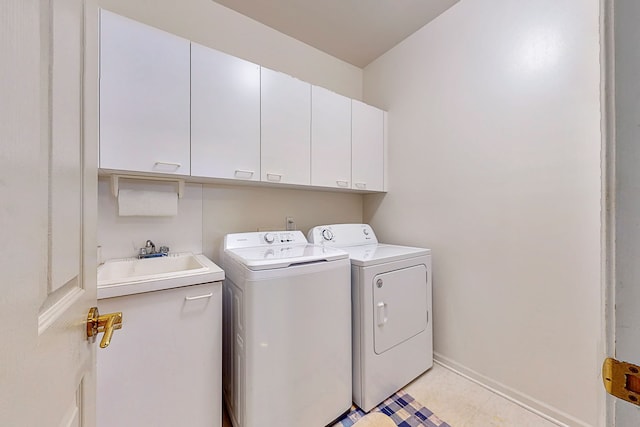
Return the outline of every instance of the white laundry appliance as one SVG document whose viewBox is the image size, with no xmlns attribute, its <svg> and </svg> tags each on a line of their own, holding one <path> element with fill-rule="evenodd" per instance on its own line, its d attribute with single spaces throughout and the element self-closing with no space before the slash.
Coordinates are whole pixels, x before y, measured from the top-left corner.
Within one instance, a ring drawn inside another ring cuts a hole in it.
<svg viewBox="0 0 640 427">
<path fill-rule="evenodd" d="M 429 249 L 383 244 L 379 243 L 372 228 L 366 224 L 339 224 L 314 227 L 308 233 L 309 241 L 327 247 L 337 247 L 349 253 L 351 262 L 353 347 L 353 400 L 363 410 L 368 411 L 433 366 L 432 295 L 431 253 Z"/>
<path fill-rule="evenodd" d="M 348 410 L 352 404 L 350 266 L 347 253 L 338 249 L 309 244 L 301 231 L 231 233 L 224 238 L 223 268 L 226 274 L 223 291 L 223 387 L 226 403 L 234 427 L 325 426 Z"/>
</svg>

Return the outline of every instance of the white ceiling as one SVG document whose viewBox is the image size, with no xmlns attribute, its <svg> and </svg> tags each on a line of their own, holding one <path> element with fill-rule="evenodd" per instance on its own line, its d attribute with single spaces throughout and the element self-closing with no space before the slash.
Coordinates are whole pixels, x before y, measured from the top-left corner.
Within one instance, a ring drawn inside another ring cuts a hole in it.
<svg viewBox="0 0 640 427">
<path fill-rule="evenodd" d="M 215 0 L 216 2 L 340 59 L 362 68 L 459 1 L 458 0 L 264 0 Z"/>
</svg>

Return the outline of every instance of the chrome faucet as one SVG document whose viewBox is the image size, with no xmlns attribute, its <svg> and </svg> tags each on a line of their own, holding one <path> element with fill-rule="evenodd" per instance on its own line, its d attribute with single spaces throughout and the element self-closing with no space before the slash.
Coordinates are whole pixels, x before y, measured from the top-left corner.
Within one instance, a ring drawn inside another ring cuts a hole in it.
<svg viewBox="0 0 640 427">
<path fill-rule="evenodd" d="M 138 259 L 157 257 L 168 256 L 169 247 L 165 246 L 160 246 L 160 250 L 156 251 L 156 246 L 151 240 L 147 240 L 144 247 L 139 249 Z"/>
</svg>

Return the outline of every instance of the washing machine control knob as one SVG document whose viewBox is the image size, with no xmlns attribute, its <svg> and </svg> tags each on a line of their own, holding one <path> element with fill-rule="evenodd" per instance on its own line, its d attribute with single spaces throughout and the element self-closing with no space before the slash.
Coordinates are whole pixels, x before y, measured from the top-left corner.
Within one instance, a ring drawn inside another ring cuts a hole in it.
<svg viewBox="0 0 640 427">
<path fill-rule="evenodd" d="M 273 234 L 271 233 L 265 233 L 264 238 L 265 242 L 270 244 L 274 242 L 275 240 L 275 238 Z"/>
<path fill-rule="evenodd" d="M 322 230 L 322 235 L 324 239 L 328 241 L 333 240 L 334 236 L 331 230 L 327 229 L 323 229 L 325 230 Z"/>
<path fill-rule="evenodd" d="M 364 235 L 367 236 L 369 235 L 369 232 L 367 228 L 364 228 L 363 231 Z"/>
</svg>

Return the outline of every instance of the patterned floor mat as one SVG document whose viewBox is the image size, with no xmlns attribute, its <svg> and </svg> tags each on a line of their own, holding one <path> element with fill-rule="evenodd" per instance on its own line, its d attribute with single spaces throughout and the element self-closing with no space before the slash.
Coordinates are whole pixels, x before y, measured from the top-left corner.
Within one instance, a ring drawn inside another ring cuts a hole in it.
<svg viewBox="0 0 640 427">
<path fill-rule="evenodd" d="M 401 390 L 370 411 L 373 412 L 381 412 L 391 418 L 398 427 L 451 427 L 447 423 L 441 420 L 431 411 L 418 402 L 410 395 L 402 390 Z M 366 414 L 366 413 L 356 406 L 352 406 L 352 410 L 342 419 L 332 427 L 350 427 Z"/>
</svg>

